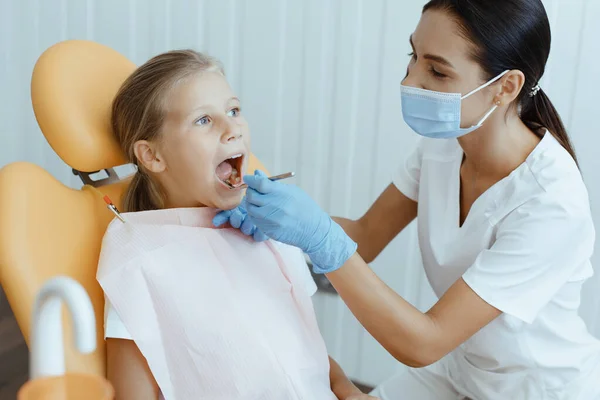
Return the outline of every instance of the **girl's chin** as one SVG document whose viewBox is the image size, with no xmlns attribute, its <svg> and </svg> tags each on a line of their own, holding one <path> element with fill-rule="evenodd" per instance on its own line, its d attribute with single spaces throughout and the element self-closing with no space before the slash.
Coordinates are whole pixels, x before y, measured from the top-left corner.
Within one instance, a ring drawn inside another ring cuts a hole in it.
<svg viewBox="0 0 600 400">
<path fill-rule="evenodd" d="M 226 197 L 228 198 L 223 198 L 217 199 L 216 203 L 215 208 L 222 210 L 228 210 L 233 209 L 240 205 L 241 202 L 243 198 L 243 193 L 240 192 L 235 194 L 231 194 L 233 195 Z"/>
</svg>

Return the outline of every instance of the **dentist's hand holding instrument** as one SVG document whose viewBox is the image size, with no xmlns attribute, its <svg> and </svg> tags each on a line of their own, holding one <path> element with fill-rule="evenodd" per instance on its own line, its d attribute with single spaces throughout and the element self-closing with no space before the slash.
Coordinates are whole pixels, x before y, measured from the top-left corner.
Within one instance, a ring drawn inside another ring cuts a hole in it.
<svg viewBox="0 0 600 400">
<path fill-rule="evenodd" d="M 261 242 L 267 240 L 268 238 L 264 233 L 257 229 L 255 225 L 252 223 L 251 219 L 247 217 L 247 200 L 245 196 L 242 203 L 236 208 L 229 210 L 225 210 L 218 213 L 213 220 L 213 224 L 217 227 L 221 226 L 228 222 L 233 228 L 240 229 L 242 233 L 248 236 L 252 236 L 256 242 Z M 269 181 L 276 181 L 286 179 L 295 176 L 295 172 L 289 172 L 283 174 L 267 178 Z M 238 187 L 247 187 L 247 183 L 245 183 Z M 266 176 L 262 172 L 261 176 Z"/>
<path fill-rule="evenodd" d="M 254 228 L 269 237 L 280 242 L 297 247 L 304 251 L 312 260 L 315 273 L 330 273 L 340 268 L 357 250 L 357 245 L 331 217 L 325 212 L 302 190 L 294 185 L 287 185 L 272 181 L 262 171 L 258 171 L 253 175 L 245 176 L 244 181 L 248 186 L 245 201 L 248 216 Z"/>
</svg>

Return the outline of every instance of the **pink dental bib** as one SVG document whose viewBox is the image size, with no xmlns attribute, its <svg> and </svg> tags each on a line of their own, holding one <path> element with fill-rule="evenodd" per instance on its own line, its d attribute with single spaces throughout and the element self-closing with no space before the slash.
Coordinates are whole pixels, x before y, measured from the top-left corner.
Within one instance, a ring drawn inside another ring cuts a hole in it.
<svg viewBox="0 0 600 400">
<path fill-rule="evenodd" d="M 109 226 L 103 240 L 97 278 L 106 296 L 147 361 L 165 399 L 250 400 L 336 400 L 330 389 L 328 355 L 318 328 L 310 296 L 314 293 L 315 287 L 302 255 L 298 249 L 270 241 L 258 243 L 234 229 L 214 229 L 211 223 L 216 211 L 211 209 L 192 208 L 162 210 L 124 214 L 127 224 L 115 219 Z"/>
</svg>

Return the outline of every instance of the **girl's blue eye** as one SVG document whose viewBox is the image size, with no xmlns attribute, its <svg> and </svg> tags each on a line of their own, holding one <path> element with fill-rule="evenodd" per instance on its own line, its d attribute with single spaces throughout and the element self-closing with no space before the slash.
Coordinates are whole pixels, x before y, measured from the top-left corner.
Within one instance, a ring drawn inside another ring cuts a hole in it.
<svg viewBox="0 0 600 400">
<path fill-rule="evenodd" d="M 228 112 L 228 116 L 233 117 L 237 117 L 239 115 L 240 111 L 240 109 L 238 108 L 233 108 Z"/>
<path fill-rule="evenodd" d="M 203 125 L 210 123 L 210 121 L 209 117 L 205 116 L 204 116 L 196 120 L 196 124 Z"/>
</svg>

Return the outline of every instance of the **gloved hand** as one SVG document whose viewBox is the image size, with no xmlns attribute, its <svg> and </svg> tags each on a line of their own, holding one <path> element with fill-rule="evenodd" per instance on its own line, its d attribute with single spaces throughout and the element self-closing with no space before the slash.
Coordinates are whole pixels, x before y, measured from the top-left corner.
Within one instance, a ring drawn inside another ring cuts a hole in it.
<svg viewBox="0 0 600 400">
<path fill-rule="evenodd" d="M 245 235 L 252 236 L 256 242 L 261 242 L 266 240 L 269 238 L 253 224 L 250 218 L 247 217 L 246 204 L 246 197 L 244 197 L 241 204 L 237 207 L 233 209 L 219 212 L 213 219 L 213 225 L 217 227 L 221 226 L 227 222 L 229 222 L 232 227 L 241 230 Z"/>
<path fill-rule="evenodd" d="M 270 181 L 265 174 L 257 170 L 254 175 L 248 175 L 244 177 L 244 181 L 248 186 L 246 197 L 248 215 L 256 227 L 270 238 L 299 248 L 305 252 L 311 259 L 315 273 L 329 273 L 341 267 L 357 250 L 357 244 L 346 234 L 342 228 L 329 217 L 306 193 L 296 186 Z"/>
</svg>

